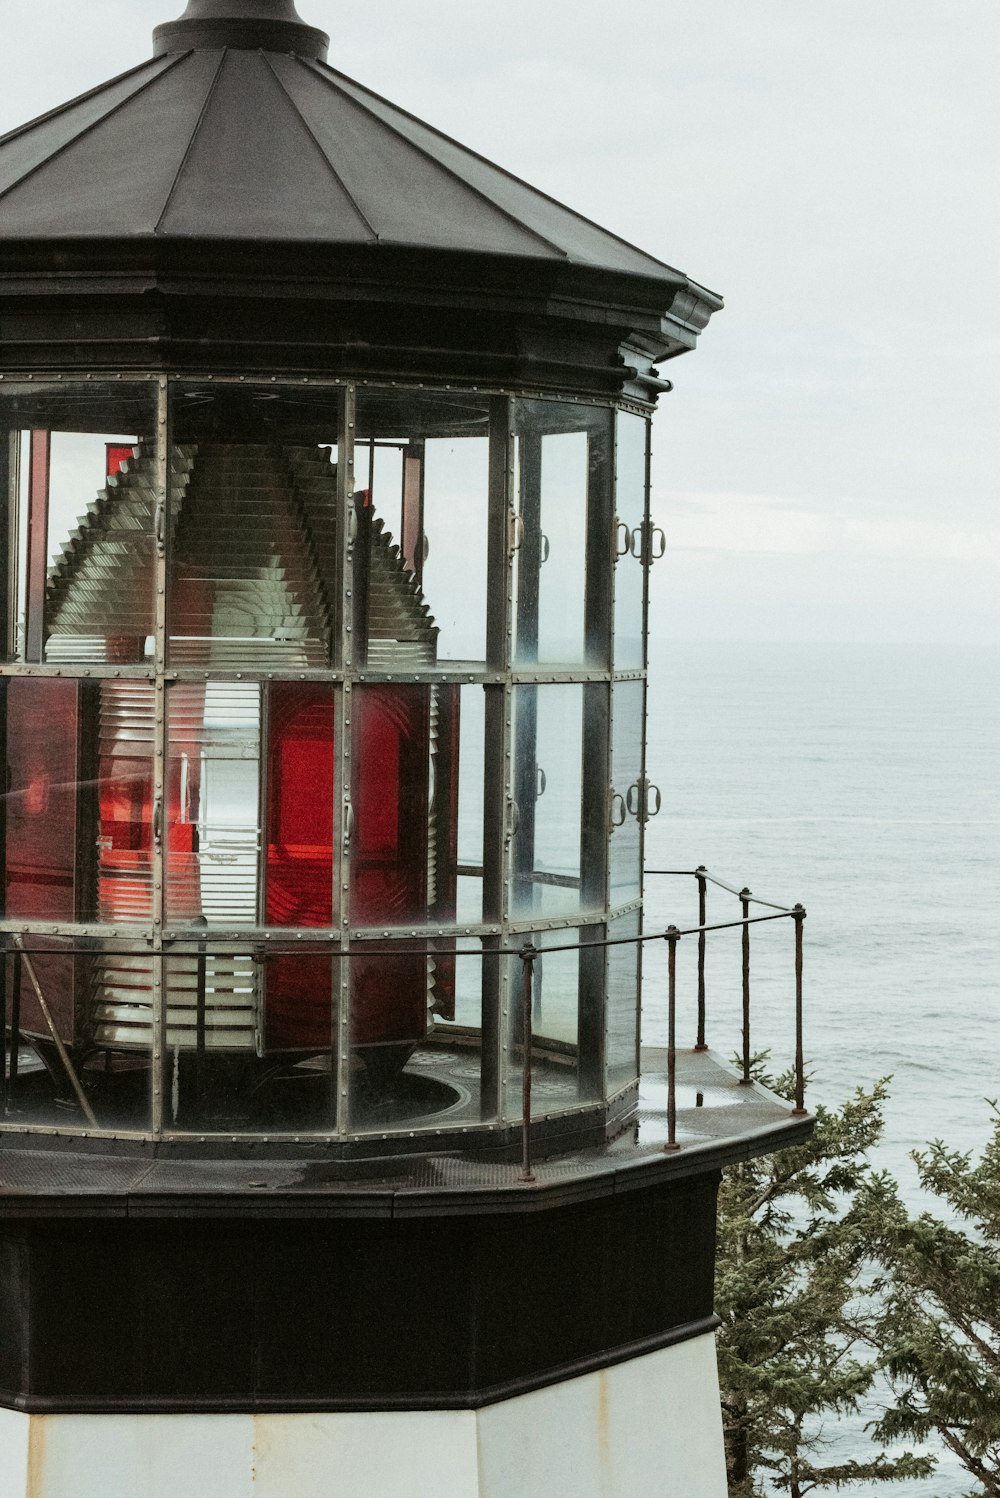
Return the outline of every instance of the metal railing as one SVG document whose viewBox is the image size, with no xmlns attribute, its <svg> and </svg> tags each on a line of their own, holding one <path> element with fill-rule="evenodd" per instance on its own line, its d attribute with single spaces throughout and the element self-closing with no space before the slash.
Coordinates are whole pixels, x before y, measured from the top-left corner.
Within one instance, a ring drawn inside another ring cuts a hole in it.
<svg viewBox="0 0 1000 1498">
<path fill-rule="evenodd" d="M 661 935 L 669 944 L 668 969 L 668 1141 L 665 1149 L 672 1153 L 680 1148 L 676 1135 L 676 946 L 682 936 L 698 936 L 697 981 L 697 1036 L 694 1051 L 703 1053 L 708 1049 L 706 1037 L 706 971 L 707 937 L 710 932 L 741 928 L 741 966 L 742 1030 L 741 1083 L 752 1084 L 750 955 L 752 926 L 787 919 L 794 923 L 795 1053 L 794 1069 L 795 1093 L 793 1116 L 805 1116 L 804 1095 L 805 1083 L 803 1025 L 803 957 L 805 909 L 800 903 L 790 907 L 756 897 L 747 886 L 739 889 L 709 872 L 704 865 L 694 870 L 646 870 L 646 877 L 694 878 L 698 888 L 698 925 L 681 930 L 672 925 Z M 710 923 L 707 919 L 707 893 L 709 884 L 737 898 L 741 906 L 741 919 Z M 750 916 L 751 905 L 761 907 L 772 913 Z"/>
<path fill-rule="evenodd" d="M 698 887 L 698 924 L 682 928 L 672 924 L 663 929 L 643 934 L 584 941 L 548 942 L 540 949 L 529 939 L 519 945 L 492 948 L 489 958 L 515 957 L 521 962 L 520 1003 L 522 1057 L 521 1181 L 536 1180 L 532 1164 L 533 1000 L 536 962 L 549 953 L 645 945 L 658 942 L 667 943 L 667 1140 L 663 1151 L 676 1154 L 682 1147 L 677 1137 L 677 945 L 683 939 L 697 935 L 697 1028 L 694 1052 L 706 1052 L 706 961 L 708 936 L 716 931 L 741 930 L 742 1056 L 740 1083 L 752 1085 L 750 956 L 752 926 L 788 920 L 794 925 L 795 1055 L 794 1067 L 795 1095 L 791 1117 L 804 1117 L 803 982 L 803 930 L 807 912 L 801 904 L 789 907 L 754 896 L 748 888 L 738 889 L 700 866 L 694 870 L 646 870 L 646 877 L 694 878 Z M 31 948 L 20 933 L 0 937 L 3 962 L 9 951 L 28 976 L 62 1066 L 89 1126 L 97 1124 L 69 1053 L 62 1042 L 31 957 L 91 953 L 94 947 L 68 946 Z M 709 885 L 740 900 L 741 918 L 708 922 L 707 899 Z M 9 1077 L 5 1044 L 2 1089 L 5 1096 L 17 1077 L 18 995 L 21 984 L 14 982 L 15 1003 L 9 1026 L 4 1015 L 4 1029 L 11 1032 Z M 367 945 L 330 953 L 344 959 L 400 956 L 398 946 Z M 406 956 L 441 957 L 440 937 L 437 944 L 422 950 L 407 945 Z M 457 947 L 454 956 L 485 959 L 485 954 Z M 751 916 L 750 906 L 760 906 L 769 913 Z M 281 941 L 268 948 L 269 954 L 278 955 Z"/>
</svg>

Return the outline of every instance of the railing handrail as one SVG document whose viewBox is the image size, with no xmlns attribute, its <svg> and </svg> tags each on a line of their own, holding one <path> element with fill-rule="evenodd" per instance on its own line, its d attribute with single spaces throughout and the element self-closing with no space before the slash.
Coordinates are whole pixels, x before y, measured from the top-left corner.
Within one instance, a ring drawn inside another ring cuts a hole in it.
<svg viewBox="0 0 1000 1498">
<path fill-rule="evenodd" d="M 791 914 L 800 907 L 791 907 L 755 896 L 747 889 L 739 890 L 717 876 L 710 873 L 703 865 L 694 870 L 678 870 L 644 869 L 644 877 L 689 877 L 704 880 L 739 898 L 746 896 L 751 903 Z"/>
<path fill-rule="evenodd" d="M 698 936 L 698 1027 L 695 1051 L 706 1051 L 706 936 L 713 932 L 740 929 L 742 933 L 742 1085 L 753 1085 L 750 1037 L 750 927 L 790 918 L 795 923 L 795 1101 L 792 1116 L 804 1116 L 803 982 L 803 928 L 807 913 L 801 904 L 789 907 L 754 897 L 747 887 L 739 890 L 701 866 L 694 870 L 646 870 L 652 877 L 693 877 L 699 884 L 699 924 L 682 928 L 672 924 L 662 930 L 537 946 L 529 933 L 517 946 L 459 947 L 458 942 L 484 940 L 482 933 L 445 931 L 415 947 L 406 936 L 386 947 L 356 940 L 344 947 L 339 933 L 302 943 L 251 934 L 209 936 L 207 932 L 171 938 L 165 951 L 151 952 L 147 936 L 103 938 L 97 934 L 87 938 L 88 945 L 53 932 L 45 946 L 28 946 L 24 932 L 0 932 L 0 961 L 6 963 L 8 955 L 23 963 L 83 1113 L 93 1128 L 96 1123 L 74 1067 L 59 1037 L 31 958 L 35 956 L 76 956 L 119 947 L 148 954 L 155 961 L 174 954 L 204 957 L 209 944 L 223 952 L 233 947 L 249 948 L 251 958 L 322 952 L 343 960 L 379 957 L 441 957 L 444 944 L 450 957 L 517 958 L 521 963 L 522 1071 L 522 1180 L 528 1184 L 536 1179 L 532 1167 L 531 1140 L 532 1071 L 534 1046 L 532 1004 L 535 964 L 546 954 L 644 945 L 665 940 L 668 944 L 668 1085 L 666 1153 L 680 1151 L 676 1128 L 676 947 L 681 938 Z M 706 888 L 710 884 L 735 896 L 742 904 L 743 918 L 718 922 L 706 921 Z M 769 914 L 749 915 L 751 903 L 767 908 Z M 4 1045 L 4 1084 L 6 1088 L 6 1041 Z M 3 1019 L 4 1041 L 7 1027 L 5 1012 Z M 191 953 L 176 949 L 195 948 Z"/>
</svg>

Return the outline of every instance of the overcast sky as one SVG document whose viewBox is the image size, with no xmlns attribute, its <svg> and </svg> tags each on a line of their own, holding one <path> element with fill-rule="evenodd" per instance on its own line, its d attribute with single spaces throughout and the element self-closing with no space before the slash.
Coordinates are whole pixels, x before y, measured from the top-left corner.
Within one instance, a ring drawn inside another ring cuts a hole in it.
<svg viewBox="0 0 1000 1498">
<path fill-rule="evenodd" d="M 668 366 L 676 387 L 657 417 L 654 510 L 671 541 L 670 558 L 657 568 L 656 628 L 674 637 L 999 641 L 1000 631 L 998 190 L 993 162 L 1000 134 L 1000 8 L 994 0 L 653 0 L 627 6 L 596 0 L 507 0 L 495 6 L 456 0 L 297 0 L 303 18 L 331 32 L 331 63 L 727 297 L 697 351 Z M 3 0 L 4 70 L 0 130 L 9 128 L 149 56 L 152 25 L 180 14 L 184 0 Z"/>
</svg>

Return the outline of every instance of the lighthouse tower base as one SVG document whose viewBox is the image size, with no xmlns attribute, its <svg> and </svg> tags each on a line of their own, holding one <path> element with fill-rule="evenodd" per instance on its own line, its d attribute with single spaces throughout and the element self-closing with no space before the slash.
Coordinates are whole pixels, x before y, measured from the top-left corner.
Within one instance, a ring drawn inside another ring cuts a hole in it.
<svg viewBox="0 0 1000 1498">
<path fill-rule="evenodd" d="M 206 1415 L 31 1415 L 0 1409 L 0 1490 L 6 1498 L 178 1498 L 179 1494 L 207 1493 L 214 1498 L 488 1498 L 725 1498 L 726 1486 L 713 1335 L 709 1334 L 475 1410 Z"/>
<path fill-rule="evenodd" d="M 418 1157 L 389 1160 L 380 1174 L 367 1163 L 263 1159 L 229 1162 L 91 1157 L 73 1163 L 71 1189 L 57 1192 L 66 1159 L 44 1151 L 6 1152 L 0 1218 L 0 1495 L 4 1498 L 272 1498 L 726 1498 L 726 1479 L 713 1308 L 717 1192 L 729 1142 L 674 1154 L 624 1138 L 603 1150 L 540 1161 L 530 1184 L 509 1163 Z M 806 1124 L 782 1115 L 780 1129 L 796 1138 Z M 769 1143 L 763 1130 L 742 1150 Z"/>
</svg>

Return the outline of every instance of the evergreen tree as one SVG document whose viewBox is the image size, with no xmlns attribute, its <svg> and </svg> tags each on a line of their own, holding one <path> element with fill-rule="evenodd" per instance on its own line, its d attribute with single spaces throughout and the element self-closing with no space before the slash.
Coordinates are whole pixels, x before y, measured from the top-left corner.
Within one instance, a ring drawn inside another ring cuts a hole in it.
<svg viewBox="0 0 1000 1498">
<path fill-rule="evenodd" d="M 719 1367 L 731 1498 L 778 1492 L 796 1498 L 861 1480 L 890 1481 L 930 1472 L 932 1459 L 905 1454 L 892 1459 L 879 1449 L 847 1461 L 825 1461 L 824 1417 L 858 1411 L 878 1371 L 866 1343 L 879 1286 L 862 1282 L 868 1247 L 858 1205 L 868 1171 L 868 1154 L 882 1133 L 886 1082 L 866 1091 L 860 1089 L 836 1112 L 818 1108 L 813 1136 L 801 1145 L 727 1169 L 721 1189 L 716 1304 L 723 1323 L 719 1336 Z M 791 1077 L 770 1081 L 757 1066 L 757 1077 L 786 1097 L 791 1095 Z"/>
<path fill-rule="evenodd" d="M 976 1482 L 968 1498 L 1000 1498 L 1000 1116 L 995 1105 L 992 1135 L 978 1162 L 937 1142 L 915 1157 L 923 1187 L 947 1205 L 946 1221 L 926 1212 L 912 1219 L 900 1201 L 896 1186 L 886 1175 L 874 1178 L 866 1193 L 872 1246 L 890 1273 L 890 1285 L 877 1336 L 881 1356 L 897 1400 L 873 1429 L 878 1440 L 923 1439 L 936 1432 Z"/>
</svg>

